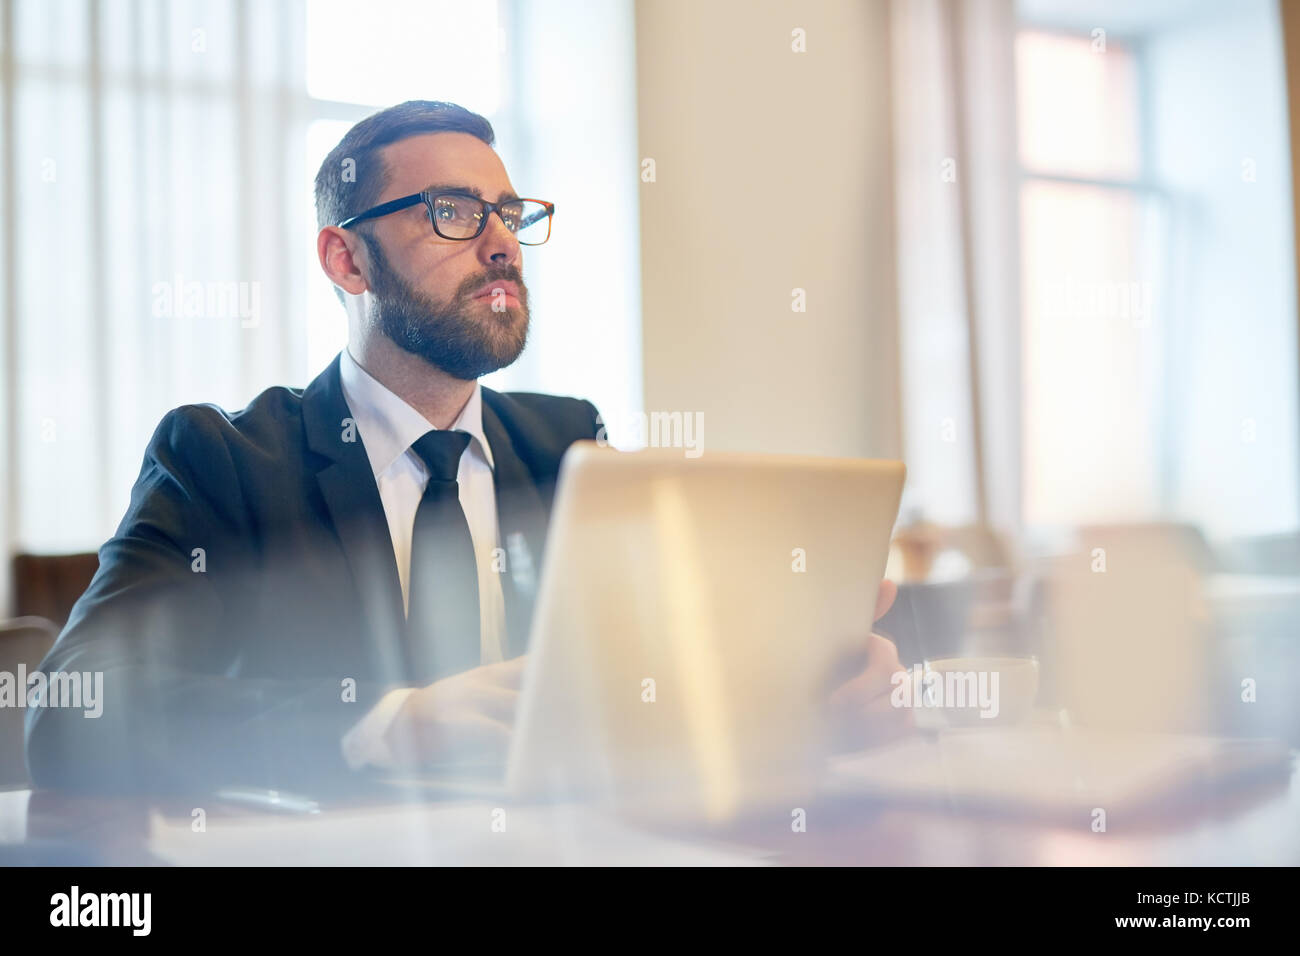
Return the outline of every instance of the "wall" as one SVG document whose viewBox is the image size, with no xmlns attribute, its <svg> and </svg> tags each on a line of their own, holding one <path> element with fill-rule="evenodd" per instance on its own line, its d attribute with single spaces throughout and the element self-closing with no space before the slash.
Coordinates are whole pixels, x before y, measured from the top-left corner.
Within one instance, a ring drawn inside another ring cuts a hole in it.
<svg viewBox="0 0 1300 956">
<path fill-rule="evenodd" d="M 890 128 L 889 35 L 886 4 L 828 0 L 798 4 L 747 0 L 639 0 L 636 7 L 639 153 L 655 162 L 655 182 L 641 182 L 643 367 L 646 409 L 703 413 L 705 449 L 886 457 L 899 456 L 898 353 Z M 806 291 L 806 312 L 792 312 L 792 289 Z M 805 30 L 806 53 L 791 50 L 795 29 Z"/>
</svg>

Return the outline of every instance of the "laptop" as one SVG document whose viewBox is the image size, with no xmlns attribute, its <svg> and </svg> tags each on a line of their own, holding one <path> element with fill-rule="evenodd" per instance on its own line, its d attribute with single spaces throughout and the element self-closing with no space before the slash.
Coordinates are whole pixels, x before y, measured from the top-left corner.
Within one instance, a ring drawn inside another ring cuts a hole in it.
<svg viewBox="0 0 1300 956">
<path fill-rule="evenodd" d="M 672 448 L 625 452 L 584 441 L 571 447 L 562 464 L 506 776 L 507 791 L 518 798 L 593 801 L 633 815 L 687 815 L 700 819 L 725 819 L 758 806 L 777 805 L 806 793 L 825 767 L 827 734 L 821 707 L 832 670 L 845 651 L 869 633 L 906 471 L 901 462 L 712 452 L 692 459 Z"/>
</svg>

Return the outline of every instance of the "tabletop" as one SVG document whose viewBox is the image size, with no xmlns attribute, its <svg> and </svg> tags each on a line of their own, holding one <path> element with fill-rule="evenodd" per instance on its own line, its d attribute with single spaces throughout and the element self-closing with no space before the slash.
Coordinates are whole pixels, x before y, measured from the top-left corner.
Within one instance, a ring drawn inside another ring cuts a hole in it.
<svg viewBox="0 0 1300 956">
<path fill-rule="evenodd" d="M 793 814 L 785 808 L 718 825 L 674 821 L 628 822 L 579 806 L 502 806 L 503 800 L 404 794 L 321 806 L 319 813 L 290 815 L 225 805 L 217 801 L 88 796 L 25 790 L 0 791 L 0 859 L 7 863 L 86 863 L 110 865 L 553 864 L 787 865 L 1166 866 L 1300 865 L 1300 771 L 1290 767 L 1269 779 L 1191 794 L 1172 804 L 1109 820 L 1105 832 L 1001 814 L 843 798 L 813 800 Z"/>
</svg>

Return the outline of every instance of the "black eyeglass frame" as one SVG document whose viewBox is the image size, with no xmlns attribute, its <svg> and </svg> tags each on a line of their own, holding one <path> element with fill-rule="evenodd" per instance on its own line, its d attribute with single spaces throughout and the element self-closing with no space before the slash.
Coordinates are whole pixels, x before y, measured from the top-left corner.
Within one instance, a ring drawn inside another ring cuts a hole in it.
<svg viewBox="0 0 1300 956">
<path fill-rule="evenodd" d="M 494 211 L 505 222 L 501 209 L 507 204 L 525 202 L 537 203 L 545 207 L 548 227 L 546 237 L 539 242 L 527 242 L 519 240 L 521 245 L 542 245 L 549 239 L 556 204 L 529 197 L 514 197 L 493 203 L 465 191 L 443 190 L 435 192 L 426 190 L 380 204 L 338 223 L 338 228 L 350 228 L 360 222 L 384 216 L 416 205 L 423 202 L 426 207 L 431 224 L 439 237 L 453 241 L 466 241 L 475 239 L 483 232 L 490 216 Z M 475 234 L 468 236 L 455 237 L 444 235 L 438 227 L 434 203 L 443 196 L 451 196 L 478 201 L 484 209 Z M 512 234 L 516 234 L 531 224 L 534 220 L 520 225 Z"/>
</svg>

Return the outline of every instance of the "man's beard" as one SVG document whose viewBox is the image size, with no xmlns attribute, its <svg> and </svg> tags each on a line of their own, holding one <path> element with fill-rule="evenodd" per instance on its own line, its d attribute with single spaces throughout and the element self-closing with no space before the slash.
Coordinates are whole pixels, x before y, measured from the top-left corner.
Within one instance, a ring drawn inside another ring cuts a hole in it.
<svg viewBox="0 0 1300 956">
<path fill-rule="evenodd" d="M 514 363 L 526 344 L 529 321 L 527 291 L 516 266 L 495 267 L 463 281 L 447 303 L 440 303 L 415 289 L 392 270 L 378 243 L 364 236 L 374 272 L 370 284 L 372 296 L 371 318 L 395 344 L 458 379 L 470 381 Z M 486 284 L 499 280 L 510 280 L 518 287 L 519 308 L 492 309 L 496 299 L 493 295 L 479 301 L 470 298 Z"/>
</svg>

